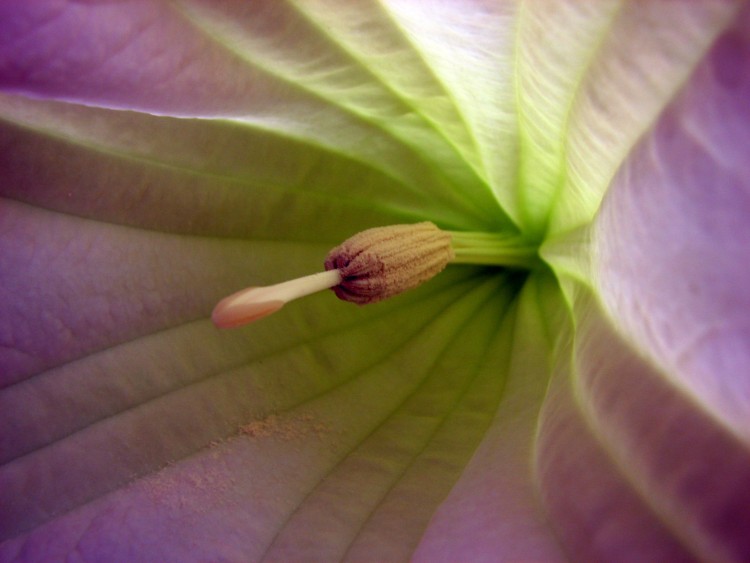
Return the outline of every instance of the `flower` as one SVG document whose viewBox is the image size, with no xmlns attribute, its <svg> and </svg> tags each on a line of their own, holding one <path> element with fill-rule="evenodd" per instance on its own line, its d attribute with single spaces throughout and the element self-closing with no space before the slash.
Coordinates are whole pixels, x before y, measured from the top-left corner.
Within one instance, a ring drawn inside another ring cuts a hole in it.
<svg viewBox="0 0 750 563">
<path fill-rule="evenodd" d="M 0 385 L 0 538 L 0 560 L 363 560 L 540 560 L 747 559 L 750 511 L 748 270 L 750 30 L 747 6 L 733 2 L 355 2 L 294 1 L 66 2 L 44 1 L 0 5 L 0 196 Z M 264 285 L 318 271 L 330 247 L 369 227 L 423 221 L 454 231 L 505 233 L 536 242 L 548 267 L 532 271 L 454 265 L 415 291 L 362 308 L 340 303 L 331 292 L 315 295 L 243 330 L 217 332 L 208 318 L 217 300 L 250 284 Z"/>
</svg>

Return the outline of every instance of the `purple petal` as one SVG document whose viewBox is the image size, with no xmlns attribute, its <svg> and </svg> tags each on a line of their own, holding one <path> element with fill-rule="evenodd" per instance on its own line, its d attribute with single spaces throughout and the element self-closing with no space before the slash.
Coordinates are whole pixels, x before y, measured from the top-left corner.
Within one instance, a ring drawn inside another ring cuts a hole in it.
<svg viewBox="0 0 750 563">
<path fill-rule="evenodd" d="M 745 439 L 750 437 L 750 272 L 750 109 L 750 14 L 747 8 L 733 27 L 723 34 L 678 99 L 673 103 L 623 167 L 604 206 L 594 234 L 598 259 L 595 272 L 605 305 L 629 338 L 666 371 L 672 381 Z"/>
<path fill-rule="evenodd" d="M 121 2 L 61 2 L 53 0 L 42 0 L 21 6 L 17 3 L 3 3 L 0 13 L 4 33 L 0 53 L 6 64 L 0 83 L 1 88 L 41 97 L 62 99 L 109 107 L 135 109 L 172 115 L 227 115 L 241 113 L 242 108 L 255 107 L 263 101 L 273 99 L 272 93 L 257 85 L 240 58 L 206 35 L 197 33 L 189 20 L 180 16 L 169 3 L 144 0 Z"/>
<path fill-rule="evenodd" d="M 584 297 L 577 302 L 578 328 L 572 362 L 561 367 L 544 413 L 539 449 L 539 468 L 544 500 L 558 532 L 574 558 L 602 560 L 746 560 L 750 553 L 750 341 L 750 154 L 750 12 L 746 10 L 719 39 L 686 86 L 632 153 L 614 181 L 592 232 L 594 251 L 594 288 L 602 303 Z"/>
</svg>

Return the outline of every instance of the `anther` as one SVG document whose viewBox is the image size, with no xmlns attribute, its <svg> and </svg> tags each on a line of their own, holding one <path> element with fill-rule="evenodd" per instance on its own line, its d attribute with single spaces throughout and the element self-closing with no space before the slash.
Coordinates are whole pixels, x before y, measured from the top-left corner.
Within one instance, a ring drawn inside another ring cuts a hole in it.
<svg viewBox="0 0 750 563">
<path fill-rule="evenodd" d="M 338 269 L 343 280 L 332 289 L 340 299 L 363 305 L 383 300 L 418 286 L 440 273 L 455 256 L 451 244 L 452 237 L 450 232 L 442 231 L 429 221 L 416 224 L 380 227 L 362 231 L 330 251 L 325 263 L 326 270 Z"/>
</svg>

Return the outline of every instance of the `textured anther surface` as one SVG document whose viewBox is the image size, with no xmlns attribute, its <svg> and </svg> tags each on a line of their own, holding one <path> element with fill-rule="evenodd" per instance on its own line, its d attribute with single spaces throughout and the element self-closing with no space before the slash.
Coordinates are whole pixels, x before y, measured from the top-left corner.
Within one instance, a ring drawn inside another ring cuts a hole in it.
<svg viewBox="0 0 750 563">
<path fill-rule="evenodd" d="M 342 277 L 342 283 L 332 288 L 340 299 L 363 305 L 383 300 L 418 286 L 442 271 L 454 256 L 451 244 L 451 233 L 439 230 L 431 221 L 407 225 L 395 225 L 370 229 L 360 232 L 330 251 L 325 263 L 326 270 L 338 269 Z"/>
</svg>

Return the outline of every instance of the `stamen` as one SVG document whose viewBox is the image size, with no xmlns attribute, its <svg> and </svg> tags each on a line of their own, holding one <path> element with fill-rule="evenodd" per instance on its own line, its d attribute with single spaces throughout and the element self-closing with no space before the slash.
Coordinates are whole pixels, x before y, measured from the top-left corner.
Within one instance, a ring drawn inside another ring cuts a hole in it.
<svg viewBox="0 0 750 563">
<path fill-rule="evenodd" d="M 233 328 L 258 320 L 277 311 L 290 301 L 329 288 L 341 299 L 361 305 L 380 301 L 421 285 L 442 271 L 449 262 L 532 269 L 539 263 L 536 245 L 529 243 L 519 235 L 491 233 L 463 233 L 443 231 L 429 221 L 410 225 L 397 225 L 368 229 L 353 236 L 330 252 L 325 262 L 327 271 L 270 286 L 244 289 L 220 301 L 212 313 L 213 323 L 220 328 Z"/>
</svg>

